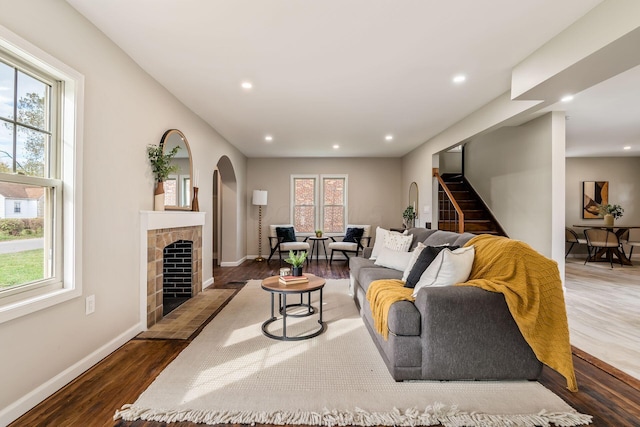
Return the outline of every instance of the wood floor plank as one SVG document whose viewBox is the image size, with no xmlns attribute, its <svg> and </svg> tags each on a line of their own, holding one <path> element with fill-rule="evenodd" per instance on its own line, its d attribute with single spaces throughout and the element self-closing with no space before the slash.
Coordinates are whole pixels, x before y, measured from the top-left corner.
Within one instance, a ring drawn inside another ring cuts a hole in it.
<svg viewBox="0 0 640 427">
<path fill-rule="evenodd" d="M 140 421 L 131 422 L 113 421 L 112 416 L 123 404 L 134 402 L 160 372 L 189 344 L 190 340 L 153 340 L 133 339 L 68 385 L 17 420 L 9 427 L 58 426 L 177 427 L 196 427 L 195 423 L 165 423 Z M 594 426 L 640 426 L 640 389 L 637 382 L 619 371 L 613 375 L 607 372 L 609 365 L 574 348 L 574 363 L 580 391 L 576 393 L 568 392 L 565 378 L 545 366 L 540 382 L 580 412 L 594 415 Z M 277 260 L 270 263 L 246 261 L 240 267 L 214 268 L 214 286 L 224 288 L 239 288 L 248 279 L 258 279 L 277 274 L 279 267 Z M 336 261 L 330 266 L 321 260 L 317 265 L 314 260 L 305 271 L 327 278 L 348 278 L 349 272 L 345 261 Z"/>
</svg>

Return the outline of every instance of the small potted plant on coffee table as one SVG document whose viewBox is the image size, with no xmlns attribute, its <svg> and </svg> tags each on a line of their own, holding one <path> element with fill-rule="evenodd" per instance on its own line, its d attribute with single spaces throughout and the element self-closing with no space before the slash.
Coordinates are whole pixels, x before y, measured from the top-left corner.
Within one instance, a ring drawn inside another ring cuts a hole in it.
<svg viewBox="0 0 640 427">
<path fill-rule="evenodd" d="M 292 265 L 292 276 L 301 276 L 303 275 L 302 271 L 302 267 L 306 259 L 307 255 L 307 251 L 300 251 L 296 254 L 292 249 L 289 253 L 289 257 L 284 260 L 286 262 Z"/>
</svg>

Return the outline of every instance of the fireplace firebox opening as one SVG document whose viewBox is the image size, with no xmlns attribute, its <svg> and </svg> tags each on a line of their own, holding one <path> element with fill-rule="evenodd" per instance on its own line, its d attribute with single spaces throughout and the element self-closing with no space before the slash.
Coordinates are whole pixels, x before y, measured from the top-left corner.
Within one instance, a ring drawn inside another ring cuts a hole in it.
<svg viewBox="0 0 640 427">
<path fill-rule="evenodd" d="M 193 242 L 186 240 L 178 240 L 165 247 L 163 251 L 163 317 L 172 311 L 192 297 L 192 260 L 193 252 L 192 250 Z"/>
</svg>

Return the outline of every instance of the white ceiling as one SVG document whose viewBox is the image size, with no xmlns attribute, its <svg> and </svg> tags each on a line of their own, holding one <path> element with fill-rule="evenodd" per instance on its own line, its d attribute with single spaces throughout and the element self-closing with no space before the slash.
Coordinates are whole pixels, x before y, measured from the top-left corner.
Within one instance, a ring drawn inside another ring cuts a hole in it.
<svg viewBox="0 0 640 427">
<path fill-rule="evenodd" d="M 573 100 L 567 104 L 559 103 L 544 110 L 565 110 L 567 118 L 566 125 L 566 157 L 599 157 L 640 156 L 640 83 L 640 65 L 594 86 L 575 95 Z M 624 150 L 625 146 L 632 147 L 628 150 Z"/>
<path fill-rule="evenodd" d="M 283 0 L 67 0 L 167 89 L 248 157 L 321 156 L 402 156 L 509 89 L 511 68 L 595 6 L 601 0 L 482 0 L 329 0 L 319 1 Z M 611 130 L 625 127 L 620 123 L 610 126 L 604 135 L 585 126 L 594 123 L 593 116 L 607 115 L 611 100 L 585 105 L 590 91 L 595 99 L 607 94 L 606 82 L 577 96 L 569 110 L 568 136 L 585 146 L 592 136 L 618 144 L 624 141 L 611 138 Z M 467 82 L 456 86 L 450 79 L 460 72 L 468 76 Z M 623 139 L 639 141 L 638 130 L 629 130 Z M 251 91 L 240 88 L 243 80 L 254 83 Z M 616 97 L 616 101 L 633 101 L 627 87 L 628 98 Z M 273 142 L 265 142 L 265 135 L 273 135 Z M 628 114 L 638 117 L 638 106 Z M 384 140 L 389 133 L 394 136 L 391 142 Z M 568 151 L 576 152 L 582 148 L 568 147 Z"/>
</svg>

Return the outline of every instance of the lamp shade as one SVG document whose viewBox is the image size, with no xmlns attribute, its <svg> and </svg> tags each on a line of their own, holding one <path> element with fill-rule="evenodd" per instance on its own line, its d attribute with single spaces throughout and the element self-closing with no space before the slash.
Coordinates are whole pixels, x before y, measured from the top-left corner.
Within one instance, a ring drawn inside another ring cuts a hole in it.
<svg viewBox="0 0 640 427">
<path fill-rule="evenodd" d="M 259 206 L 263 206 L 267 205 L 267 198 L 268 192 L 265 190 L 255 190 L 253 191 L 252 204 L 255 205 Z"/>
</svg>

